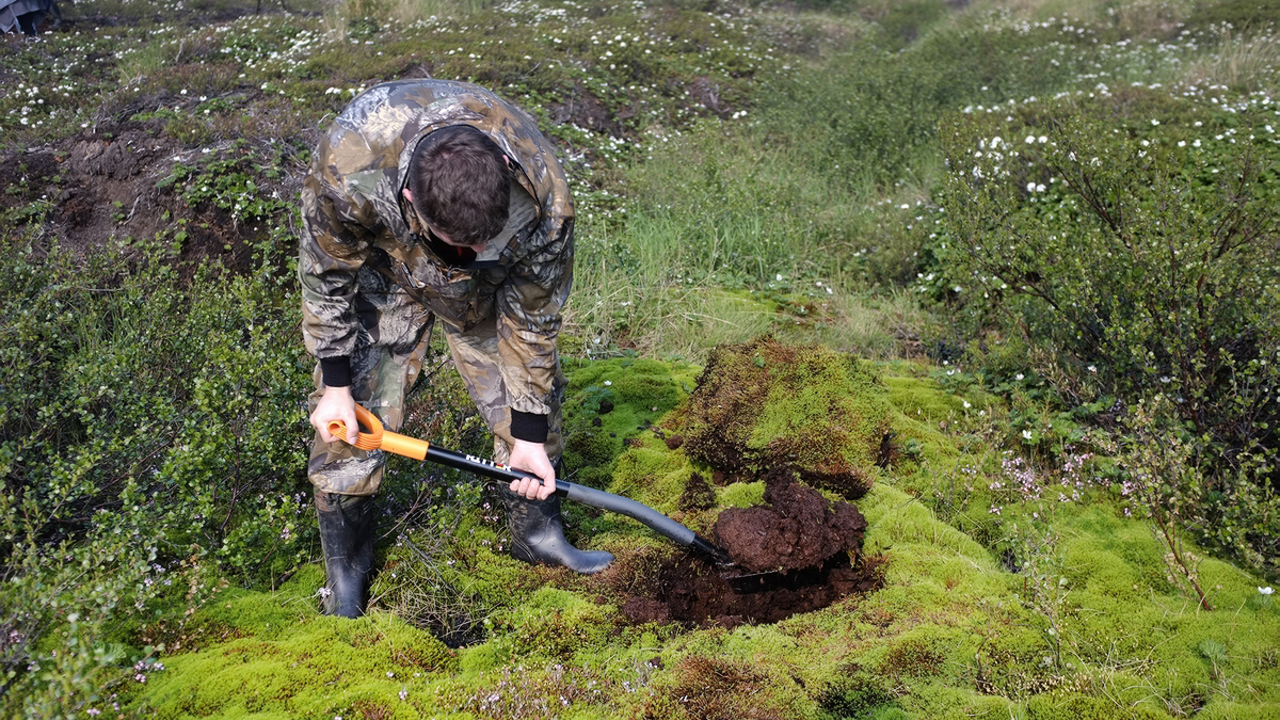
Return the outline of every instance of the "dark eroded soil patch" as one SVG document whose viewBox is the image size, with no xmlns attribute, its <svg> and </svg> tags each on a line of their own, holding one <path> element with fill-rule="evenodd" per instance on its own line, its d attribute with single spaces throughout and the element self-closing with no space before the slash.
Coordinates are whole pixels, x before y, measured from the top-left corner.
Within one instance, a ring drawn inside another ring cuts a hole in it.
<svg viewBox="0 0 1280 720">
<path fill-rule="evenodd" d="M 702 558 L 682 553 L 664 563 L 646 592 L 628 598 L 621 610 L 631 623 L 678 621 L 691 624 L 726 626 L 776 622 L 790 616 L 823 608 L 854 592 L 869 592 L 880 585 L 879 560 L 863 558 L 860 553 L 867 522 L 854 505 L 842 502 L 830 503 L 815 490 L 795 481 L 795 471 L 784 468 L 767 475 L 765 499 L 770 505 L 723 511 L 715 525 L 716 540 L 732 557 L 736 566 L 726 571 L 715 567 Z"/>
<path fill-rule="evenodd" d="M 881 580 L 878 561 L 861 559 L 855 564 L 850 562 L 849 553 L 840 553 L 818 567 L 774 575 L 760 583 L 761 590 L 739 587 L 716 569 L 700 559 L 689 556 L 673 559 L 662 568 L 652 597 L 629 597 L 622 609 L 629 622 L 635 623 L 676 621 L 702 626 L 717 625 L 730 628 L 743 624 L 773 623 L 794 615 L 821 609 L 852 593 L 869 592 L 879 587 Z"/>
<path fill-rule="evenodd" d="M 0 197 L 0 213 L 15 213 L 22 222 L 45 222 L 63 248 L 85 257 L 108 248 L 119 252 L 118 241 L 160 239 L 180 247 L 182 260 L 214 259 L 236 272 L 253 269 L 253 243 L 268 234 L 266 221 L 238 222 L 229 211 L 207 198 L 186 198 L 184 185 L 172 182 L 179 168 L 199 174 L 208 158 L 246 158 L 245 165 L 252 168 L 263 163 L 258 156 L 248 157 L 251 148 L 233 149 L 229 141 L 202 148 L 188 148 L 165 132 L 161 120 L 102 122 L 54 145 L 0 153 L 0 186 L 7 189 Z M 259 194 L 289 197 L 300 180 L 295 173 L 273 182 L 254 170 Z M 212 182 L 210 177 L 201 176 L 201 182 Z"/>
</svg>

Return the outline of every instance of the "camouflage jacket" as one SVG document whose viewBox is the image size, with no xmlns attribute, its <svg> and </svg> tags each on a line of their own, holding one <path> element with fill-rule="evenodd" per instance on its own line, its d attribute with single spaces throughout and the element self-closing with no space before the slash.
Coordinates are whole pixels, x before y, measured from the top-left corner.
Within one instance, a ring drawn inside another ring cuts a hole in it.
<svg viewBox="0 0 1280 720">
<path fill-rule="evenodd" d="M 309 351 L 318 358 L 326 385 L 350 384 L 349 357 L 355 348 L 359 326 L 353 304 L 359 270 L 366 265 L 390 278 L 455 331 L 465 332 L 487 317 L 497 315 L 499 362 L 514 412 L 546 416 L 558 362 L 556 342 L 572 280 L 574 210 L 565 175 L 548 142 L 529 115 L 485 89 L 466 83 L 428 79 L 398 81 L 377 85 L 356 98 L 337 118 L 320 142 L 302 192 L 303 231 L 301 235 L 299 271 L 303 298 L 303 331 Z M 433 130 L 456 124 L 470 124 L 490 136 L 513 162 L 516 180 L 512 187 L 511 221 L 474 261 L 461 266 L 441 258 L 423 239 L 425 232 L 400 192 L 407 184 L 407 165 L 418 142 Z"/>
</svg>

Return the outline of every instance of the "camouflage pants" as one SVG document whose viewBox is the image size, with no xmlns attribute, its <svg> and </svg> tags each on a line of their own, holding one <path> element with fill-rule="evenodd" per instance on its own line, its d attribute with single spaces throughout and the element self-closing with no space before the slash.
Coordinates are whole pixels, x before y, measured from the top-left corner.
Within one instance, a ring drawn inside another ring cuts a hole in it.
<svg viewBox="0 0 1280 720">
<path fill-rule="evenodd" d="M 361 270 L 355 303 L 360 325 L 356 349 L 351 356 L 352 392 L 355 400 L 379 418 L 387 430 L 399 430 L 404 422 L 404 397 L 419 375 L 428 349 L 431 327 L 437 318 L 394 283 L 374 270 Z M 493 461 L 506 464 L 512 444 L 508 395 L 498 364 L 496 317 L 490 316 L 465 332 L 440 318 L 453 361 L 480 415 L 494 435 Z M 344 495 L 374 495 L 380 488 L 386 456 L 383 451 L 361 451 L 342 442 L 324 443 L 317 434 L 313 440 L 307 473 L 317 492 Z M 553 464 L 563 450 L 560 407 L 566 382 L 557 368 L 546 447 Z M 317 390 L 309 397 L 309 410 L 313 410 L 324 388 L 318 364 L 314 374 Z"/>
</svg>

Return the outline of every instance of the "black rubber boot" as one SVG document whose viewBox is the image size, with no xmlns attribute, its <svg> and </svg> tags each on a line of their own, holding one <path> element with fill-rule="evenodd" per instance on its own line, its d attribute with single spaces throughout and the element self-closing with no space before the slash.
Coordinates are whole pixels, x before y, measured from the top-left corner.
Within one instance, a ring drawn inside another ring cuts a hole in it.
<svg viewBox="0 0 1280 720">
<path fill-rule="evenodd" d="M 375 515 L 375 504 L 370 496 L 351 496 L 317 493 L 315 497 L 327 576 L 325 590 L 321 592 L 323 614 L 354 618 L 363 615 L 367 605 L 366 596 L 373 556 L 373 522 Z"/>
<path fill-rule="evenodd" d="M 559 497 L 553 496 L 544 501 L 530 501 L 500 485 L 497 490 L 507 510 L 512 539 L 511 555 L 517 559 L 532 564 L 561 565 L 581 574 L 594 574 L 608 567 L 615 557 L 606 551 L 582 551 L 570 544 L 564 536 Z"/>
</svg>

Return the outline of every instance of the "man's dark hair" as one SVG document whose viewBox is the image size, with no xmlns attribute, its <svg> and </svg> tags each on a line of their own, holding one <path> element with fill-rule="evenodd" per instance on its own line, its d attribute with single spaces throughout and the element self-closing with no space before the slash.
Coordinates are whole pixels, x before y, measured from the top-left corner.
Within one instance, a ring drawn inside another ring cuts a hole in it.
<svg viewBox="0 0 1280 720">
<path fill-rule="evenodd" d="M 415 208 L 426 222 L 458 244 L 478 245 L 499 234 L 507 223 L 512 173 L 499 146 L 480 130 L 468 125 L 454 125 L 431 132 L 416 147 L 409 168 L 409 187 Z"/>
</svg>

